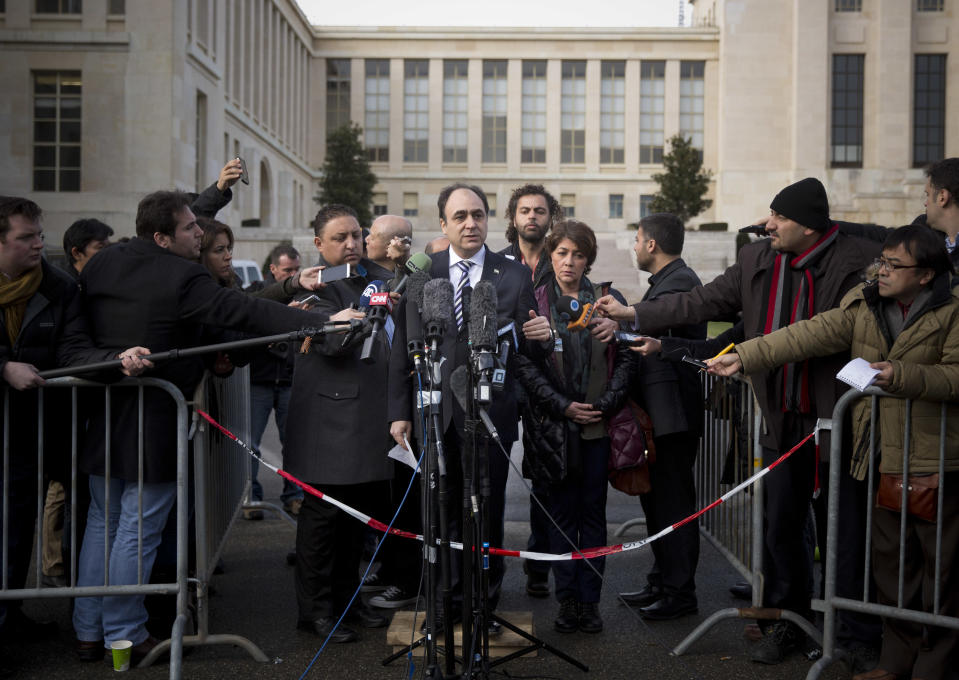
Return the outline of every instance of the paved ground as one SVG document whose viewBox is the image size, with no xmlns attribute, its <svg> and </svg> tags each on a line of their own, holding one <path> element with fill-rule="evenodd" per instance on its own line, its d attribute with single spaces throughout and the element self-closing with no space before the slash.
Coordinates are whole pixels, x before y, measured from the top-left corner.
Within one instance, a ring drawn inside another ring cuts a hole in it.
<svg viewBox="0 0 959 680">
<path fill-rule="evenodd" d="M 557 606 L 554 601 L 527 598 L 520 564 L 512 563 L 508 568 L 501 610 L 532 610 L 536 634 L 587 664 L 591 671 L 587 675 L 542 651 L 538 657 L 518 659 L 496 669 L 495 677 L 531 678 L 678 679 L 803 679 L 811 663 L 799 655 L 776 667 L 759 666 L 748 661 L 749 642 L 743 636 L 745 621 L 736 619 L 720 623 L 684 656 L 674 658 L 669 651 L 712 612 L 737 605 L 726 590 L 738 575 L 710 544 L 703 540 L 698 580 L 700 613 L 677 621 L 648 624 L 616 601 L 614 593 L 639 587 L 652 559 L 647 549 L 608 558 L 601 610 L 607 629 L 599 635 L 562 635 L 551 629 Z M 291 571 L 284 558 L 293 545 L 294 530 L 282 520 L 270 517 L 261 522 L 239 521 L 230 536 L 223 557 L 226 572 L 215 580 L 216 595 L 211 600 L 211 633 L 242 634 L 261 647 L 273 663 L 257 664 L 236 646 L 210 646 L 197 649 L 184 659 L 184 678 L 298 678 L 306 672 L 322 641 L 294 629 L 296 616 Z M 73 659 L 68 600 L 28 602 L 26 608 L 31 615 L 55 619 L 62 630 L 58 641 L 25 645 L 12 653 L 22 663 L 17 678 L 103 678 L 113 673 L 108 663 L 82 664 Z M 391 652 L 385 643 L 385 629 L 362 631 L 362 639 L 354 644 L 331 646 L 320 654 L 306 677 L 367 680 L 410 677 L 403 661 L 384 668 L 380 661 Z M 514 475 L 509 484 L 507 547 L 525 546 L 527 505 L 522 485 Z M 608 506 L 611 533 L 620 522 L 640 514 L 637 500 L 612 491 Z M 153 668 L 132 671 L 142 678 L 167 678 L 169 667 L 163 664 Z M 268 498 L 277 499 L 280 488 L 278 477 L 262 477 Z M 277 452 L 275 434 L 268 433 L 265 450 Z M 828 679 L 849 677 L 839 665 L 827 675 Z M 641 528 L 628 538 L 642 536 Z"/>
</svg>

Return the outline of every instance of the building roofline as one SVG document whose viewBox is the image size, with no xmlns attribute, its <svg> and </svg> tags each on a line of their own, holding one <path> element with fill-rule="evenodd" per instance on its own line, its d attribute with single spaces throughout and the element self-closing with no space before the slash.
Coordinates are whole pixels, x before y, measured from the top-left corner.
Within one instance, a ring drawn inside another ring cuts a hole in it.
<svg viewBox="0 0 959 680">
<path fill-rule="evenodd" d="M 667 39 L 685 41 L 712 41 L 718 39 L 719 31 L 714 27 L 643 27 L 627 28 L 611 27 L 607 28 L 591 27 L 553 27 L 531 28 L 527 27 L 411 26 L 326 26 L 313 24 L 312 28 L 315 39 L 381 40 L 385 39 L 404 40 L 442 40 L 467 39 L 483 41 L 528 39 L 533 40 L 562 40 L 582 41 L 622 39 L 633 40 L 658 40 Z"/>
</svg>

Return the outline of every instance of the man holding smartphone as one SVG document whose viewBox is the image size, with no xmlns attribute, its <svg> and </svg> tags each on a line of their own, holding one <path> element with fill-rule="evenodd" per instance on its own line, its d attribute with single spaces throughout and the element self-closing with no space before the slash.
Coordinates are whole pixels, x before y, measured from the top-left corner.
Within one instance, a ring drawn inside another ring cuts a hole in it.
<svg viewBox="0 0 959 680">
<path fill-rule="evenodd" d="M 283 453 L 285 467 L 290 473 L 332 497 L 375 517 L 382 516 L 389 494 L 389 483 L 394 471 L 387 454 L 392 445 L 385 417 L 387 405 L 386 385 L 391 337 L 384 327 L 377 339 L 371 363 L 360 361 L 365 337 L 356 337 L 344 346 L 342 337 L 316 339 L 305 354 L 297 354 Z M 340 627 L 333 628 L 359 584 L 358 572 L 365 526 L 325 501 L 306 494 L 298 517 L 294 579 L 298 609 L 298 627 L 325 639 L 330 633 L 333 643 L 351 642 L 359 637 L 351 625 L 375 628 L 386 626 L 390 619 L 368 608 L 360 599 L 354 602 Z M 330 282 L 317 294 L 320 299 L 314 309 L 322 313 L 338 312 L 358 303 L 364 290 L 372 281 L 392 278 L 392 272 L 362 257 L 362 232 L 353 208 L 333 204 L 322 207 L 314 220 L 315 244 L 320 255 L 319 264 L 330 269 L 348 264 L 354 275 Z"/>
<path fill-rule="evenodd" d="M 374 220 L 370 227 L 369 234 L 366 238 L 367 258 L 386 269 L 395 272 L 402 268 L 409 256 L 412 239 L 412 223 L 404 217 L 393 215 L 381 215 Z"/>
</svg>

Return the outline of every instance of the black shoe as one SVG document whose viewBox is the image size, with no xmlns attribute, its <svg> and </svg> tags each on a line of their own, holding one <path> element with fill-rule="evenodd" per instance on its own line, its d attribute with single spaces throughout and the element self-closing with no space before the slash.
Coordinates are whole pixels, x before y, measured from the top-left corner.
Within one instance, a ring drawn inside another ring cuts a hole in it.
<svg viewBox="0 0 959 680">
<path fill-rule="evenodd" d="M 374 596 L 369 599 L 369 605 L 373 607 L 384 609 L 399 609 L 413 605 L 421 600 L 416 593 L 411 593 L 397 586 L 389 586 L 383 593 Z"/>
<path fill-rule="evenodd" d="M 631 606 L 642 607 L 646 607 L 660 600 L 664 595 L 662 588 L 648 583 L 644 588 L 638 591 L 621 593 L 619 595 L 622 601 Z"/>
<path fill-rule="evenodd" d="M 445 623 L 444 617 L 439 613 L 436 617 L 433 628 L 434 637 L 439 637 L 444 635 Z M 453 623 L 454 627 L 461 622 L 461 614 L 459 610 L 457 610 L 453 618 Z M 420 626 L 420 633 L 424 635 L 427 633 L 427 622 L 425 617 Z"/>
<path fill-rule="evenodd" d="M 752 585 L 749 583 L 744 581 L 740 581 L 729 587 L 729 591 L 735 598 L 752 601 Z"/>
<path fill-rule="evenodd" d="M 88 641 L 76 640 L 74 648 L 78 659 L 82 662 L 97 662 L 103 659 L 105 652 L 104 640 Z"/>
<path fill-rule="evenodd" d="M 587 633 L 594 634 L 602 632 L 604 626 L 603 621 L 599 613 L 598 603 L 580 603 L 580 608 L 578 620 L 578 627 L 580 631 Z"/>
<path fill-rule="evenodd" d="M 316 635 L 322 639 L 329 637 L 330 641 L 336 643 L 346 643 L 358 640 L 358 634 L 352 629 L 346 626 L 341 625 L 334 630 L 337 621 L 337 617 L 323 617 L 312 621 L 306 621 L 300 620 L 297 624 L 298 629 L 310 632 Z"/>
<path fill-rule="evenodd" d="M 388 626 L 391 618 L 372 609 L 357 599 L 352 605 L 344 618 L 344 622 L 360 625 L 365 628 L 380 628 Z"/>
<path fill-rule="evenodd" d="M 787 655 L 798 649 L 803 636 L 799 628 L 790 622 L 786 621 L 776 621 L 765 628 L 764 635 L 754 647 L 751 654 L 751 658 L 754 662 L 772 665 L 781 663 Z"/>
<path fill-rule="evenodd" d="M 669 595 L 664 595 L 663 597 L 647 607 L 640 608 L 639 611 L 643 618 L 649 620 L 670 620 L 686 615 L 699 613 L 696 600 L 685 600 Z"/>
<path fill-rule="evenodd" d="M 580 603 L 572 598 L 567 598 L 561 602 L 560 609 L 557 617 L 554 622 L 554 626 L 557 631 L 563 633 L 571 633 L 576 632 L 579 628 L 579 617 Z"/>
<path fill-rule="evenodd" d="M 537 598 L 545 598 L 550 596 L 549 582 L 549 572 L 536 570 L 530 568 L 528 562 L 524 562 L 523 568 L 524 572 L 527 576 L 526 587 L 526 591 L 527 595 Z"/>
<path fill-rule="evenodd" d="M 382 592 L 390 586 L 380 574 L 382 564 L 378 562 L 369 568 L 368 572 L 364 578 L 362 583 L 361 592 L 367 593 L 376 592 Z"/>
</svg>

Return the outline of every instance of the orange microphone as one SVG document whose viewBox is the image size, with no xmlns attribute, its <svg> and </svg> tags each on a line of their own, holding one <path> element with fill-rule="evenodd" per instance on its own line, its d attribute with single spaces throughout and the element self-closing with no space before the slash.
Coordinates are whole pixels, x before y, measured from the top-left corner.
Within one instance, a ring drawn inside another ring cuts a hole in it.
<svg viewBox="0 0 959 680">
<path fill-rule="evenodd" d="M 571 331 L 577 331 L 586 329 L 595 311 L 595 305 L 592 303 L 582 304 L 576 299 L 569 296 L 560 296 L 556 302 L 556 308 L 562 320 L 567 321 L 567 329 Z"/>
</svg>

